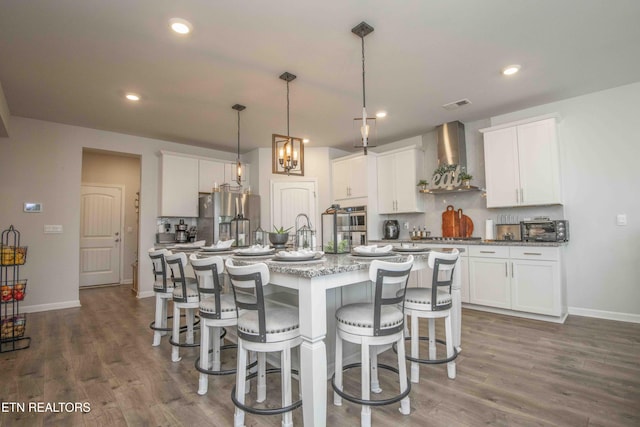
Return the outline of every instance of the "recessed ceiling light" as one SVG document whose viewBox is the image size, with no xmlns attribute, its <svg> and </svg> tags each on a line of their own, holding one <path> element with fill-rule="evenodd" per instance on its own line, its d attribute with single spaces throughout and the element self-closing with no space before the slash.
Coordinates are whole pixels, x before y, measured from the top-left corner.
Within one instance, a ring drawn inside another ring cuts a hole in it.
<svg viewBox="0 0 640 427">
<path fill-rule="evenodd" d="M 133 93 L 128 93 L 125 95 L 126 99 L 127 99 L 131 101 L 138 101 L 141 99 L 140 95 Z"/>
<path fill-rule="evenodd" d="M 305 143 L 305 144 L 311 141 L 309 140 L 311 139 L 305 138 L 303 139 L 303 143 Z"/>
<path fill-rule="evenodd" d="M 385 111 L 380 111 L 376 113 L 376 117 L 379 118 L 383 118 L 387 116 L 387 112 Z"/>
<path fill-rule="evenodd" d="M 510 65 L 502 69 L 502 74 L 505 75 L 511 75 L 515 74 L 520 70 L 521 66 L 516 64 L 512 65 Z"/>
<path fill-rule="evenodd" d="M 190 22 L 180 18 L 173 18 L 169 20 L 171 29 L 175 32 L 179 34 L 184 35 L 189 34 L 193 28 Z"/>
</svg>

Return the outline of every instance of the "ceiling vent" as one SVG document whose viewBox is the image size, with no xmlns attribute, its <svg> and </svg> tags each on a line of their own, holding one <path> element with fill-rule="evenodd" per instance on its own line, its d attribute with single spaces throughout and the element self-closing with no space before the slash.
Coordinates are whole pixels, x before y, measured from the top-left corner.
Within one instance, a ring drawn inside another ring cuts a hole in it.
<svg viewBox="0 0 640 427">
<path fill-rule="evenodd" d="M 442 106 L 443 108 L 449 110 L 453 110 L 466 105 L 471 104 L 470 100 L 465 98 L 460 100 L 449 103 Z"/>
</svg>

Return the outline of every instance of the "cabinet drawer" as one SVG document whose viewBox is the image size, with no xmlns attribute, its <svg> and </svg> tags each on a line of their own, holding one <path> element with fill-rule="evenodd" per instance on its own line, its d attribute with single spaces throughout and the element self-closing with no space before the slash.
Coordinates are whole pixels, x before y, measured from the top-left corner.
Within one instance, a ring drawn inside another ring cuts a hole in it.
<svg viewBox="0 0 640 427">
<path fill-rule="evenodd" d="M 476 257 L 502 258 L 509 258 L 509 247 L 503 246 L 469 246 L 469 256 Z"/>
<path fill-rule="evenodd" d="M 560 247 L 530 247 L 510 247 L 510 258 L 515 259 L 539 260 L 560 261 Z"/>
</svg>

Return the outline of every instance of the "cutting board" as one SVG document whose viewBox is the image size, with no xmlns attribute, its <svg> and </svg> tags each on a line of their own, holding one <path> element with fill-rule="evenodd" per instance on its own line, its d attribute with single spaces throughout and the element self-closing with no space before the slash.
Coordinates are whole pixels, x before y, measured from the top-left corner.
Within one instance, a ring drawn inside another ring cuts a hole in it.
<svg viewBox="0 0 640 427">
<path fill-rule="evenodd" d="M 442 214 L 442 237 L 471 237 L 474 229 L 473 221 L 463 213 L 462 209 L 455 210 L 455 209 L 452 205 L 448 205 L 446 209 Z"/>
<path fill-rule="evenodd" d="M 442 237 L 458 237 L 459 231 L 459 225 L 458 214 L 452 205 L 448 205 L 446 209 L 442 214 Z"/>
</svg>

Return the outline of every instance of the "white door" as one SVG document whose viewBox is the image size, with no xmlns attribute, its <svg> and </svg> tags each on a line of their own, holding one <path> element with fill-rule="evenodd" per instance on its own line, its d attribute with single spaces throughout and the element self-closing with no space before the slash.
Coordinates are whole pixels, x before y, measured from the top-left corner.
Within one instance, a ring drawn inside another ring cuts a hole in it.
<svg viewBox="0 0 640 427">
<path fill-rule="evenodd" d="M 80 249 L 80 287 L 106 284 L 120 283 L 120 258 L 122 189 L 118 187 L 83 186 L 81 192 Z"/>
<path fill-rule="evenodd" d="M 295 231 L 295 220 L 298 214 L 303 213 L 307 215 L 312 223 L 312 228 L 317 232 L 319 225 L 317 216 L 316 195 L 316 181 L 307 180 L 305 181 L 272 181 L 271 186 L 271 221 L 273 224 L 269 227 L 269 231 L 273 231 L 273 226 L 288 228 L 292 227 L 288 234 L 294 235 Z M 306 225 L 302 218 L 299 225 Z"/>
</svg>

